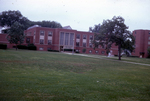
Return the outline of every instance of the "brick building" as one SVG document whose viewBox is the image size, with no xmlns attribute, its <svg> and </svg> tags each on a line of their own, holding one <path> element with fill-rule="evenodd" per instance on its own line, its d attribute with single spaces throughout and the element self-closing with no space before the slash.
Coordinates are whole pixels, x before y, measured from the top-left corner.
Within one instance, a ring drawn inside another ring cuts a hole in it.
<svg viewBox="0 0 150 101">
<path fill-rule="evenodd" d="M 148 54 L 147 49 L 150 48 L 150 30 L 135 30 L 133 31 L 133 35 L 135 38 L 135 49 L 132 53 L 132 56 L 144 57 L 144 58 L 148 57 Z"/>
<path fill-rule="evenodd" d="M 78 52 L 83 53 L 82 50 L 85 49 L 86 49 L 86 54 L 92 54 L 107 55 L 107 54 L 104 48 L 100 46 L 98 48 L 94 49 L 93 48 L 92 41 L 94 38 L 94 33 L 88 32 L 84 32 L 70 29 L 72 28 L 68 26 L 67 26 L 63 28 L 53 28 L 41 27 L 37 25 L 30 27 L 26 30 L 24 32 L 26 36 L 24 43 L 24 45 L 26 45 L 30 43 L 32 43 L 38 48 L 36 49 L 40 51 L 55 50 L 60 51 L 64 51 L 64 49 L 74 49 Z M 9 44 L 7 40 L 6 39 L 6 35 L 8 34 L 0 34 L 0 43 L 7 43 L 9 49 L 13 47 L 13 44 Z M 118 53 L 118 47 L 114 45 L 113 45 L 111 49 L 113 53 L 113 54 L 117 55 Z"/>
</svg>

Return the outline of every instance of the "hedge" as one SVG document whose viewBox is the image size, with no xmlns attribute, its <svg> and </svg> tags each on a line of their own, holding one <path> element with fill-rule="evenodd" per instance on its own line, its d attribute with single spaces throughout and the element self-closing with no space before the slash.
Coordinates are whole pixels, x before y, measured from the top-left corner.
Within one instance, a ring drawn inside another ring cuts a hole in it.
<svg viewBox="0 0 150 101">
<path fill-rule="evenodd" d="M 7 44 L 0 44 L 0 49 L 7 49 Z"/>
</svg>

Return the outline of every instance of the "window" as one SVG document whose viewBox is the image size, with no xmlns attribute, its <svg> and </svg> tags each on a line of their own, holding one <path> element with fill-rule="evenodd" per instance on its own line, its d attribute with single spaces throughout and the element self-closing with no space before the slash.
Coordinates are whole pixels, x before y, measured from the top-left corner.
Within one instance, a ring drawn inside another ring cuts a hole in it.
<svg viewBox="0 0 150 101">
<path fill-rule="evenodd" d="M 79 47 L 79 42 L 76 42 L 76 46 Z"/>
<path fill-rule="evenodd" d="M 76 37 L 78 39 L 80 39 L 80 34 L 77 34 Z"/>
<path fill-rule="evenodd" d="M 86 35 L 83 35 L 83 39 L 86 39 Z"/>
<path fill-rule="evenodd" d="M 40 35 L 43 36 L 44 36 L 44 31 L 40 31 Z"/>
<path fill-rule="evenodd" d="M 44 40 L 42 39 L 40 39 L 40 44 L 44 44 Z"/>
<path fill-rule="evenodd" d="M 30 43 L 30 38 L 27 38 L 26 41 L 26 43 Z"/>
<path fill-rule="evenodd" d="M 150 45 L 150 41 L 149 40 L 148 45 Z"/>
<path fill-rule="evenodd" d="M 48 32 L 48 36 L 52 36 L 52 32 Z"/>
<path fill-rule="evenodd" d="M 89 53 L 92 53 L 92 50 L 89 50 Z"/>
<path fill-rule="evenodd" d="M 89 47 L 92 48 L 92 43 L 91 44 L 90 42 Z"/>
<path fill-rule="evenodd" d="M 95 53 L 98 54 L 98 51 L 96 49 Z"/>
<path fill-rule="evenodd" d="M 135 33 L 136 35 L 136 30 Z"/>
<path fill-rule="evenodd" d="M 43 50 L 44 49 L 40 47 L 39 50 Z"/>
<path fill-rule="evenodd" d="M 48 45 L 51 45 L 52 44 L 52 40 L 48 40 Z"/>
<path fill-rule="evenodd" d="M 104 54 L 105 52 L 106 51 L 101 51 L 101 54 Z"/>
<path fill-rule="evenodd" d="M 86 43 L 83 43 L 83 47 L 86 47 Z"/>
<path fill-rule="evenodd" d="M 65 45 L 68 45 L 69 41 L 69 33 L 65 33 Z"/>
<path fill-rule="evenodd" d="M 61 32 L 60 35 L 60 45 L 63 45 L 64 41 L 64 32 Z"/>
<path fill-rule="evenodd" d="M 72 33 L 70 33 L 70 45 L 73 45 L 74 41 L 74 34 Z"/>
<path fill-rule="evenodd" d="M 149 33 L 150 35 L 150 32 Z"/>
<path fill-rule="evenodd" d="M 150 36 L 148 39 L 150 40 Z"/>
<path fill-rule="evenodd" d="M 93 40 L 93 36 L 91 34 L 90 36 L 90 40 Z"/>
</svg>

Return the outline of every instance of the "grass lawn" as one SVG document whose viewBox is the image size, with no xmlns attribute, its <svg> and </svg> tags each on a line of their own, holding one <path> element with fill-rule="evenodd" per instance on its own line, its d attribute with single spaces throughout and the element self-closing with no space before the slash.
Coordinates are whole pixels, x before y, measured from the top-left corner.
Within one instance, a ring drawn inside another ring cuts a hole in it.
<svg viewBox="0 0 150 101">
<path fill-rule="evenodd" d="M 144 66 L 113 61 L 108 60 L 85 57 L 74 55 L 70 55 L 59 53 L 47 52 L 33 51 L 17 50 L 19 51 L 11 50 L 0 50 L 0 101 L 9 101 L 20 100 L 31 101 L 33 100 L 38 101 L 42 101 L 46 100 L 51 101 L 150 101 L 150 66 Z M 147 60 L 134 58 L 128 58 L 135 62 L 141 60 L 143 64 L 145 60 L 147 64 L 150 63 L 150 59 L 145 59 Z"/>
</svg>

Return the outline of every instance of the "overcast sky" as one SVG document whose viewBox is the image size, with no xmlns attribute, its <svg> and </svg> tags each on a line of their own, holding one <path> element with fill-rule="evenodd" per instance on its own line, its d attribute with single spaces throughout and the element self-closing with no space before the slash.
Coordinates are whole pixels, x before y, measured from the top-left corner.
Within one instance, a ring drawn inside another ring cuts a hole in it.
<svg viewBox="0 0 150 101">
<path fill-rule="evenodd" d="M 41 20 L 55 21 L 59 22 L 62 26 L 65 26 L 70 25 L 73 29 L 81 31 L 88 31 L 89 27 L 93 27 L 96 24 L 102 24 L 103 20 L 112 19 L 114 15 L 115 16 L 121 16 L 125 19 L 125 23 L 128 27 L 129 25 L 129 30 L 132 31 L 136 29 L 149 29 L 150 31 L 150 0 L 0 0 L 0 12 L 11 10 L 19 10 L 22 14 L 24 16 L 33 21 L 43 21 Z"/>
</svg>

